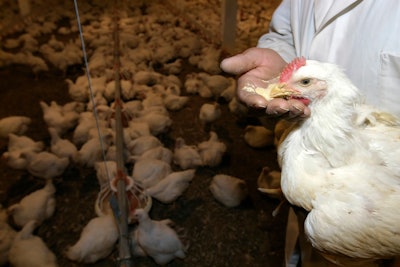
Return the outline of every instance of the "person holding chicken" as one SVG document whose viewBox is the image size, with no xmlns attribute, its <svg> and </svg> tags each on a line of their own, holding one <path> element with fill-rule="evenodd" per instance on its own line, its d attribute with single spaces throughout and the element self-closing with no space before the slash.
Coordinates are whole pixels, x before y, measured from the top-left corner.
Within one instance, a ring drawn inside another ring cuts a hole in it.
<svg viewBox="0 0 400 267">
<path fill-rule="evenodd" d="M 310 116 L 310 111 L 304 103 L 293 99 L 287 101 L 283 99 L 275 99 L 268 101 L 256 94 L 243 90 L 245 86 L 265 87 L 265 81 L 277 77 L 286 64 L 296 57 L 303 57 L 337 64 L 342 67 L 350 78 L 366 97 L 365 101 L 400 116 L 399 89 L 400 67 L 400 24 L 395 18 L 400 17 L 400 6 L 396 1 L 353 0 L 349 1 L 319 0 L 283 0 L 273 15 L 269 32 L 261 37 L 256 47 L 250 48 L 242 53 L 225 59 L 221 63 L 221 67 L 225 72 L 239 75 L 237 93 L 240 100 L 251 107 L 263 109 L 270 115 L 286 115 L 290 117 L 306 117 Z"/>
<path fill-rule="evenodd" d="M 286 65 L 294 59 L 302 57 L 335 64 L 341 67 L 353 83 L 358 87 L 365 97 L 365 101 L 396 116 L 400 116 L 400 100 L 397 96 L 400 92 L 400 38 L 400 24 L 396 19 L 400 14 L 400 6 L 394 1 L 352 0 L 283 0 L 275 12 L 271 22 L 269 32 L 260 37 L 257 47 L 250 48 L 240 54 L 224 59 L 221 63 L 222 70 L 239 76 L 237 92 L 238 98 L 248 106 L 260 110 L 265 110 L 266 115 L 279 116 L 286 118 L 294 118 L 302 120 L 312 115 L 307 102 L 294 98 L 277 98 L 267 99 L 257 93 L 253 92 L 248 88 L 263 88 L 267 89 L 269 84 L 275 82 Z M 302 226 L 307 215 L 301 211 L 297 210 L 296 214 L 299 221 L 302 264 L 310 264 L 316 259 L 306 258 L 311 248 L 304 240 L 304 234 Z M 297 263 L 291 263 L 290 254 L 286 254 L 286 266 L 296 266 Z M 400 266 L 398 259 L 393 266 Z"/>
</svg>

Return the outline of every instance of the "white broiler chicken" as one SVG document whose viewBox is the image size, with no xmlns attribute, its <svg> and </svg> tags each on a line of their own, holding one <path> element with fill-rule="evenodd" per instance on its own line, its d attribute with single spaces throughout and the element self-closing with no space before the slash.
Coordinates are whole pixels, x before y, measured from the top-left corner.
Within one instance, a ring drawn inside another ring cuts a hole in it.
<svg viewBox="0 0 400 267">
<path fill-rule="evenodd" d="M 97 129 L 96 119 L 93 112 L 82 112 L 79 117 L 78 124 L 74 130 L 73 134 L 73 138 L 72 140 L 75 145 L 79 146 L 83 144 L 87 141 L 89 140 L 89 133 L 91 129 Z M 106 126 L 108 122 L 101 120 L 99 122 L 99 127 L 101 128 Z"/>
<path fill-rule="evenodd" d="M 141 209 L 137 209 L 135 212 L 135 216 L 138 222 L 138 225 L 136 233 L 136 240 L 143 251 L 152 258 L 157 264 L 164 265 L 176 258 L 180 258 L 182 259 L 186 257 L 186 253 L 188 246 L 183 243 L 180 237 L 175 230 L 171 227 L 172 221 L 168 219 L 157 221 L 151 219 L 145 210 Z"/>
<path fill-rule="evenodd" d="M 399 217 L 396 209 L 400 204 L 400 120 L 392 115 L 367 105 L 358 90 L 337 65 L 302 59 L 295 60 L 286 67 L 280 76 L 280 82 L 264 90 L 272 97 L 296 98 L 308 104 L 312 114 L 309 118 L 297 122 L 279 146 L 278 157 L 281 167 L 281 185 L 283 193 L 290 203 L 303 208 L 309 212 L 304 224 L 305 232 L 314 247 L 328 255 L 335 255 L 338 264 L 347 264 L 338 255 L 343 255 L 353 260 L 371 260 L 396 256 L 400 255 Z"/>
<path fill-rule="evenodd" d="M 114 248 L 119 236 L 118 226 L 112 213 L 109 214 L 93 218 L 88 223 L 82 230 L 79 240 L 72 246 L 67 249 L 66 254 L 67 258 L 74 261 L 85 263 L 94 263 L 110 255 Z"/>
<path fill-rule="evenodd" d="M 16 231 L 8 224 L 8 215 L 6 210 L 0 205 L 0 266 L 5 266 L 5 265 L 8 261 L 8 256 L 10 248 L 13 242 L 16 235 Z"/>
<path fill-rule="evenodd" d="M 157 146 L 157 147 L 149 149 L 139 156 L 130 156 L 129 160 L 133 162 L 136 162 L 143 159 L 156 159 L 164 161 L 169 164 L 171 164 L 172 163 L 173 153 L 171 150 L 163 146 Z"/>
<path fill-rule="evenodd" d="M 203 163 L 199 152 L 197 147 L 192 145 L 186 145 L 185 141 L 182 137 L 178 137 L 175 142 L 175 146 L 173 156 L 173 163 L 179 166 L 182 170 L 194 168 L 201 166 Z"/>
<path fill-rule="evenodd" d="M 9 152 L 25 150 L 30 150 L 34 152 L 39 152 L 43 150 L 44 149 L 44 145 L 43 141 L 35 141 L 31 138 L 27 136 L 21 136 L 14 134 L 10 133 L 8 137 L 9 137 L 8 142 L 8 150 Z"/>
<path fill-rule="evenodd" d="M 107 133 L 103 135 L 102 134 L 101 138 L 97 136 L 91 138 L 79 149 L 75 159 L 77 163 L 81 164 L 82 166 L 93 167 L 95 162 L 100 160 L 102 159 L 103 151 L 102 149 L 107 150 L 111 144 L 113 140 L 113 136 L 112 133 Z"/>
<path fill-rule="evenodd" d="M 81 102 L 87 102 L 89 98 L 88 79 L 86 75 L 87 74 L 80 76 L 79 76 L 74 83 L 71 79 L 65 79 L 65 81 L 68 85 L 68 91 L 69 95 L 73 100 Z"/>
<path fill-rule="evenodd" d="M 33 231 L 37 226 L 37 222 L 33 221 L 29 221 L 20 232 L 18 232 L 10 249 L 9 254 L 9 260 L 12 266 L 17 267 L 24 267 L 28 266 L 33 267 L 58 267 L 57 259 L 54 253 L 50 250 L 42 239 L 38 236 L 33 235 Z"/>
<path fill-rule="evenodd" d="M 163 101 L 166 108 L 171 111 L 177 111 L 183 109 L 185 105 L 189 102 L 190 98 L 188 96 L 184 96 L 172 94 L 169 94 L 164 97 Z"/>
<path fill-rule="evenodd" d="M 11 116 L 0 119 L 0 138 L 8 138 L 8 135 L 11 133 L 18 135 L 22 135 L 22 134 L 26 133 L 32 121 L 31 118 L 24 116 Z"/>
<path fill-rule="evenodd" d="M 129 121 L 128 126 L 123 129 L 124 141 L 126 145 L 129 144 L 132 140 L 137 138 L 141 136 L 144 136 L 151 135 L 149 124 L 146 122 L 141 122 Z"/>
<path fill-rule="evenodd" d="M 89 111 L 93 111 L 95 106 L 96 107 L 102 105 L 107 105 L 108 103 L 107 99 L 105 99 L 102 93 L 103 92 L 97 92 L 95 93 L 93 99 L 90 99 L 87 104 L 87 110 Z"/>
<path fill-rule="evenodd" d="M 199 92 L 200 86 L 201 88 L 204 84 L 204 83 L 200 78 L 197 73 L 189 73 L 188 75 L 187 73 L 184 83 L 184 87 L 186 91 L 186 93 L 191 94 L 195 94 Z"/>
<path fill-rule="evenodd" d="M 46 179 L 51 179 L 62 175 L 65 170 L 69 164 L 69 159 L 64 157 L 65 158 L 60 158 L 54 154 L 46 151 L 44 151 L 37 153 L 30 151 L 25 151 L 21 153 L 22 157 L 26 158 L 28 162 L 27 169 L 29 173 L 36 177 Z"/>
<path fill-rule="evenodd" d="M 152 135 L 148 135 L 144 136 L 141 136 L 131 141 L 127 144 L 127 147 L 131 155 L 141 155 L 148 150 L 154 148 L 158 147 L 162 145 L 161 141 L 156 137 Z"/>
<path fill-rule="evenodd" d="M 43 118 L 49 128 L 50 127 L 55 128 L 59 134 L 64 134 L 68 130 L 72 129 L 78 123 L 79 117 L 79 113 L 72 110 L 66 112 L 63 107 L 59 105 L 54 101 L 51 102 L 49 106 L 45 101 L 40 101 L 40 105 L 43 113 Z"/>
<path fill-rule="evenodd" d="M 136 256 L 140 256 L 145 257 L 147 256 L 146 253 L 140 246 L 137 239 L 137 228 L 135 229 L 129 233 L 129 243 L 131 255 Z"/>
<path fill-rule="evenodd" d="M 170 165 L 164 161 L 156 159 L 145 159 L 147 158 L 140 160 L 135 163 L 132 171 L 132 175 L 133 179 L 141 184 L 143 188 L 147 188 L 152 186 L 156 184 L 173 171 Z"/>
<path fill-rule="evenodd" d="M 148 195 L 154 198 L 163 203 L 170 203 L 176 200 L 189 186 L 195 174 L 195 169 L 188 169 L 188 170 L 173 172 L 168 175 L 156 184 L 148 188 L 143 192 Z"/>
<path fill-rule="evenodd" d="M 231 82 L 230 82 L 229 78 L 226 77 L 221 75 L 210 75 L 206 73 L 202 72 L 200 74 L 199 72 L 199 77 L 203 80 L 206 86 L 210 89 L 214 97 L 219 97 L 224 90 L 229 86 Z"/>
<path fill-rule="evenodd" d="M 2 157 L 6 162 L 8 166 L 14 169 L 22 170 L 26 168 L 28 164 L 28 160 L 24 157 L 20 154 L 25 151 L 39 152 L 44 149 L 44 143 L 41 141 L 35 141 L 27 136 L 20 136 L 13 134 L 9 134 L 8 145 L 8 150 L 3 153 Z"/>
<path fill-rule="evenodd" d="M 211 192 L 216 199 L 223 204 L 228 207 L 235 207 L 241 204 L 242 201 L 247 197 L 248 193 L 248 189 L 247 185 L 245 181 L 239 178 L 233 176 L 222 174 L 216 174 L 213 178 L 209 188 Z"/>
<path fill-rule="evenodd" d="M 76 146 L 71 141 L 67 139 L 61 138 L 59 134 L 55 128 L 49 127 L 48 130 L 50 134 L 51 139 L 50 144 L 50 149 L 52 153 L 61 158 L 67 158 L 71 161 L 73 161 L 78 151 Z"/>
<path fill-rule="evenodd" d="M 210 131 L 210 136 L 209 140 L 205 141 L 202 142 L 197 145 L 199 153 L 201 157 L 204 166 L 208 166 L 213 167 L 220 165 L 221 162 L 224 154 L 226 152 L 227 148 L 225 144 L 219 140 L 218 136 L 216 132 Z"/>
<path fill-rule="evenodd" d="M 137 122 L 146 122 L 149 126 L 151 133 L 151 134 L 156 135 L 166 132 L 171 126 L 173 122 L 169 115 L 164 114 L 157 111 L 153 111 L 155 112 L 148 112 L 138 117 L 133 119 L 132 121 Z"/>
<path fill-rule="evenodd" d="M 51 179 L 47 179 L 44 187 L 33 192 L 27 195 L 20 200 L 20 202 L 12 205 L 7 209 L 8 214 L 12 217 L 13 221 L 17 226 L 22 227 L 30 221 L 34 219 L 39 226 L 44 220 L 50 218 L 54 214 L 56 205 L 55 194 L 56 190 Z"/>
</svg>

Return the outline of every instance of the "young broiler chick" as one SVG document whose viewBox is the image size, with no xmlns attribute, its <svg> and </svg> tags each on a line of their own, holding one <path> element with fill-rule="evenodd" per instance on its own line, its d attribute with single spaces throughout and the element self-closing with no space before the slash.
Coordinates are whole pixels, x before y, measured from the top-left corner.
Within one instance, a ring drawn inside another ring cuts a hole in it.
<svg viewBox="0 0 400 267">
<path fill-rule="evenodd" d="M 67 82 L 69 95 L 74 101 L 83 102 L 87 102 L 89 98 L 88 79 L 86 75 L 82 75 L 77 78 L 75 82 L 69 79 L 65 79 L 66 84 Z"/>
<path fill-rule="evenodd" d="M 197 147 L 195 146 L 186 145 L 185 141 L 182 137 L 178 137 L 175 142 L 175 146 L 173 156 L 173 163 L 179 166 L 183 170 L 195 168 L 201 166 L 203 163 Z"/>
<path fill-rule="evenodd" d="M 56 267 L 58 266 L 57 261 L 55 254 L 51 251 L 40 237 L 33 235 L 33 232 L 37 226 L 37 222 L 32 220 L 23 227 L 21 231 L 17 233 L 9 252 L 9 261 L 13 267 Z"/>
<path fill-rule="evenodd" d="M 163 146 L 158 146 L 156 147 L 155 147 L 145 151 L 144 153 L 139 156 L 130 156 L 129 160 L 132 162 L 136 162 L 141 160 L 144 159 L 156 159 L 164 161 L 169 164 L 173 163 L 172 162 L 173 152 L 169 149 Z"/>
<path fill-rule="evenodd" d="M 223 156 L 227 149 L 226 145 L 223 142 L 219 141 L 218 136 L 215 132 L 211 131 L 209 140 L 202 142 L 197 145 L 199 153 L 201 157 L 204 166 L 208 166 L 213 167 L 220 165 Z"/>
<path fill-rule="evenodd" d="M 43 114 L 43 118 L 46 123 L 48 127 L 56 128 L 57 133 L 62 134 L 76 126 L 79 119 L 79 113 L 73 110 L 69 110 L 67 111 L 63 110 L 62 106 L 58 105 L 55 101 L 52 101 L 50 105 L 49 105 L 43 101 L 40 101 L 40 105 L 42 109 Z"/>
<path fill-rule="evenodd" d="M 29 127 L 32 121 L 31 118 L 24 116 L 11 116 L 0 119 L 0 138 L 8 138 L 9 134 L 12 133 L 17 135 L 21 135 L 25 134 Z"/>
<path fill-rule="evenodd" d="M 76 147 L 72 142 L 67 139 L 65 139 L 61 138 L 56 129 L 52 127 L 49 127 L 48 130 L 51 136 L 50 149 L 52 153 L 61 158 L 68 158 L 71 162 L 75 160 L 76 155 L 78 151 Z"/>
<path fill-rule="evenodd" d="M 223 204 L 228 207 L 235 207 L 239 205 L 246 198 L 248 194 L 248 190 L 247 185 L 244 180 L 228 175 L 223 174 L 219 174 L 214 176 L 210 185 L 209 188 L 213 195 L 217 200 Z"/>
<path fill-rule="evenodd" d="M 169 115 L 162 113 L 158 111 L 153 111 L 147 112 L 147 110 L 144 110 L 140 116 L 136 118 L 135 118 L 131 121 L 138 122 L 146 122 L 149 126 L 152 135 L 157 135 L 165 132 L 169 129 L 173 122 Z"/>
<path fill-rule="evenodd" d="M 167 94 L 163 99 L 164 105 L 168 110 L 173 111 L 177 111 L 182 109 L 187 104 L 190 99 L 188 96 L 184 96 L 172 94 Z"/>
<path fill-rule="evenodd" d="M 189 73 L 188 75 L 187 73 L 184 83 L 184 87 L 186 91 L 186 93 L 191 94 L 197 94 L 202 86 L 203 86 L 203 82 L 200 78 L 197 73 Z"/>
<path fill-rule="evenodd" d="M 331 259 L 330 255 L 334 255 L 335 261 L 341 265 L 346 265 L 348 261 L 369 260 L 392 257 L 400 255 L 400 233 L 399 216 L 395 211 L 400 202 L 400 161 L 400 118 L 366 104 L 358 89 L 337 65 L 300 58 L 290 63 L 280 75 L 279 82 L 260 92 L 268 93 L 267 97 L 278 97 L 295 98 L 309 105 L 311 113 L 309 118 L 297 121 L 278 148 L 278 159 L 281 166 L 281 185 L 283 194 L 291 204 L 304 208 L 308 213 L 304 223 L 305 234 L 315 248 L 321 251 Z"/>
<path fill-rule="evenodd" d="M 31 138 L 27 136 L 18 135 L 11 133 L 8 136 L 8 151 L 10 152 L 24 150 L 30 150 L 34 152 L 39 152 L 43 150 L 44 149 L 44 145 L 43 141 L 35 141 Z"/>
<path fill-rule="evenodd" d="M 37 225 L 39 225 L 45 220 L 49 218 L 54 214 L 56 205 L 55 194 L 56 190 L 51 179 L 47 179 L 44 187 L 33 192 L 27 195 L 20 200 L 20 202 L 10 206 L 7 210 L 8 214 L 12 217 L 13 221 L 17 226 L 22 227 L 30 221 L 35 220 Z"/>
<path fill-rule="evenodd" d="M 9 134 L 8 145 L 8 151 L 4 152 L 2 156 L 5 160 L 8 166 L 14 169 L 22 170 L 27 168 L 28 162 L 26 158 L 21 156 L 21 153 L 25 151 L 39 152 L 44 149 L 44 143 L 41 141 L 35 141 L 27 136 L 20 136 L 13 134 Z"/>
<path fill-rule="evenodd" d="M 113 136 L 112 132 L 109 132 L 105 134 L 100 138 L 97 136 L 93 137 L 90 139 L 84 144 L 82 146 L 79 150 L 77 154 L 75 159 L 77 163 L 81 164 L 83 166 L 93 167 L 95 162 L 101 160 L 102 158 L 102 149 L 107 150 L 113 141 Z M 102 142 L 102 145 L 99 143 Z"/>
<path fill-rule="evenodd" d="M 257 182 L 258 190 L 263 193 L 264 193 L 273 198 L 275 198 L 282 199 L 283 195 L 282 196 L 282 191 L 280 187 L 281 178 L 281 174 L 280 171 L 272 170 L 268 167 L 263 167 L 263 168 L 258 177 Z"/>
<path fill-rule="evenodd" d="M 91 129 L 97 129 L 96 122 L 96 120 L 93 112 L 81 112 L 78 121 L 78 125 L 75 127 L 72 140 L 75 145 L 80 146 L 82 145 L 89 140 L 89 133 Z M 100 128 L 106 127 L 107 123 L 106 121 L 100 120 L 99 123 Z"/>
<path fill-rule="evenodd" d="M 131 155 L 137 156 L 141 155 L 146 151 L 150 149 L 158 147 L 162 145 L 161 141 L 156 137 L 152 135 L 148 135 L 146 136 L 141 136 L 135 139 L 134 139 L 127 144 L 127 148 L 128 148 Z"/>
<path fill-rule="evenodd" d="M 156 184 L 173 171 L 170 165 L 164 161 L 156 159 L 146 159 L 146 158 L 136 162 L 133 168 L 132 172 L 132 176 L 134 180 L 140 182 L 143 188 L 147 188 L 152 186 Z"/>
<path fill-rule="evenodd" d="M 137 231 L 135 231 L 136 239 L 141 249 L 149 256 L 154 259 L 157 264 L 164 265 L 176 258 L 185 258 L 188 247 L 189 246 L 184 244 L 174 229 L 170 227 L 172 221 L 168 219 L 159 221 L 153 220 L 151 219 L 146 211 L 142 209 L 137 209 L 135 212 L 135 216 L 138 223 Z"/>
<path fill-rule="evenodd" d="M 246 143 L 250 146 L 254 148 L 260 148 L 273 145 L 274 141 L 274 132 L 260 125 L 248 125 L 244 130 L 244 139 Z"/>
<path fill-rule="evenodd" d="M 64 157 L 65 158 L 60 158 L 54 154 L 50 152 L 44 151 L 37 153 L 30 151 L 25 151 L 21 153 L 22 157 L 26 158 L 28 162 L 27 169 L 30 174 L 36 177 L 46 179 L 51 179 L 62 175 L 69 164 L 69 159 Z"/>
<path fill-rule="evenodd" d="M 195 173 L 195 169 L 190 169 L 182 171 L 174 172 L 169 174 L 159 182 L 145 190 L 144 193 L 154 198 L 163 203 L 170 203 L 176 200 L 188 187 L 193 178 Z"/>
<path fill-rule="evenodd" d="M 216 121 L 220 118 L 222 113 L 220 105 L 216 102 L 212 103 L 206 103 L 201 106 L 199 113 L 199 118 L 202 124 L 206 129 L 210 127 L 210 125 Z"/>
<path fill-rule="evenodd" d="M 221 94 L 231 83 L 229 79 L 221 75 L 211 75 L 207 73 L 201 72 L 200 74 L 199 72 L 199 76 L 210 90 L 215 98 L 219 98 Z"/>
<path fill-rule="evenodd" d="M 72 246 L 66 250 L 66 257 L 71 260 L 88 264 L 94 263 L 110 255 L 114 248 L 119 236 L 119 230 L 113 214 L 109 214 L 93 218 L 88 223 L 82 230 L 79 240 Z"/>
<path fill-rule="evenodd" d="M 5 266 L 5 265 L 8 261 L 8 256 L 10 248 L 14 239 L 16 235 L 16 231 L 9 225 L 7 221 L 8 219 L 8 215 L 5 209 L 0 205 L 0 266 Z"/>
</svg>

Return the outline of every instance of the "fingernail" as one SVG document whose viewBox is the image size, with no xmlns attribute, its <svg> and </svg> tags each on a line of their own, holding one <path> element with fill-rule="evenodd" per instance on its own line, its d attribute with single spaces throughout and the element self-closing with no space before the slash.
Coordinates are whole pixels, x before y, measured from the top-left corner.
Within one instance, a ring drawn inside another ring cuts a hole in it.
<svg viewBox="0 0 400 267">
<path fill-rule="evenodd" d="M 295 105 L 292 105 L 293 108 L 301 112 L 303 112 L 303 109 Z"/>
<path fill-rule="evenodd" d="M 278 111 L 274 110 L 272 111 L 267 111 L 266 114 L 271 115 L 277 115 L 280 113 Z"/>
<path fill-rule="evenodd" d="M 289 111 L 289 109 L 288 108 L 284 108 L 280 107 L 279 110 L 283 112 L 281 113 L 285 113 Z"/>
</svg>

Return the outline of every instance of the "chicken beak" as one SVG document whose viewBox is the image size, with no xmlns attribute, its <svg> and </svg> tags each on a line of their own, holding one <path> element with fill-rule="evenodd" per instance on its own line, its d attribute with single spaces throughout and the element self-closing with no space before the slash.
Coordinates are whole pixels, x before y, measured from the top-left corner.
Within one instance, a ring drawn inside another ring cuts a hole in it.
<svg viewBox="0 0 400 267">
<path fill-rule="evenodd" d="M 276 84 L 272 84 L 268 87 L 269 91 L 269 96 L 271 99 L 276 98 L 288 98 L 292 96 L 298 95 L 298 93 L 297 91 L 292 89 L 285 83 L 274 83 Z"/>
<path fill-rule="evenodd" d="M 253 88 L 249 86 L 249 87 L 244 88 L 244 90 L 252 91 L 257 94 L 263 97 L 268 101 L 269 101 L 275 98 L 285 98 L 285 99 L 289 98 L 293 96 L 299 95 L 299 92 L 290 88 L 286 83 L 270 83 L 267 88 L 259 87 Z"/>
</svg>

